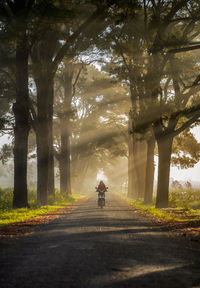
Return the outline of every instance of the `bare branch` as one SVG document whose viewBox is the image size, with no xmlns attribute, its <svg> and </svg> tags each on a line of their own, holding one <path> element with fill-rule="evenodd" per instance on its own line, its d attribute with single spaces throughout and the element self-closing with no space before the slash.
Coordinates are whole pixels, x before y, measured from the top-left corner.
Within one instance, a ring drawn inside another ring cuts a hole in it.
<svg viewBox="0 0 200 288">
<path fill-rule="evenodd" d="M 168 51 L 168 53 L 172 53 L 172 54 L 190 51 L 200 49 L 200 45 L 195 45 L 197 46 L 193 46 L 178 48 L 172 49 Z"/>
<path fill-rule="evenodd" d="M 76 85 L 79 79 L 81 73 L 83 69 L 83 63 L 82 65 L 78 72 L 74 82 L 72 85 L 72 97 L 75 95 Z"/>
</svg>

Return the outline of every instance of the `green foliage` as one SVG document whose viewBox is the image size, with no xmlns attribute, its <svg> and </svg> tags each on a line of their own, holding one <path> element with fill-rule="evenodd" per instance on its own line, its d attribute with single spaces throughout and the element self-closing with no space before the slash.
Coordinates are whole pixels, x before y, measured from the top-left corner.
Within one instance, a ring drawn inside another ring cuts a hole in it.
<svg viewBox="0 0 200 288">
<path fill-rule="evenodd" d="M 183 206 L 184 200 L 183 202 L 184 197 L 182 197 L 182 202 L 175 202 L 177 203 L 175 204 L 180 204 L 182 203 L 182 206 L 174 206 L 173 211 L 171 207 L 170 208 L 160 209 L 154 207 L 156 206 L 152 205 L 144 205 L 142 200 L 135 200 L 125 197 L 123 197 L 127 202 L 136 208 L 137 208 L 143 211 L 156 217 L 161 218 L 168 221 L 179 221 L 183 222 L 194 221 L 198 219 L 199 219 L 200 211 L 198 210 L 194 211 L 195 207 L 196 204 L 196 207 L 200 207 L 200 201 L 190 202 L 194 204 L 195 205 L 190 208 L 186 207 Z M 199 198 L 200 196 L 200 191 L 196 191 L 198 195 Z M 178 195 L 174 197 L 177 200 L 179 196 Z M 194 193 L 191 199 L 195 198 Z"/>
<path fill-rule="evenodd" d="M 180 207 L 187 208 L 200 209 L 200 191 L 198 190 L 171 190 L 169 194 L 169 206 L 172 207 Z"/>
<path fill-rule="evenodd" d="M 13 188 L 7 187 L 9 188 L 0 188 L 0 211 L 11 211 L 12 209 L 13 195 Z M 81 196 L 79 195 L 65 195 L 61 194 L 59 190 L 57 188 L 55 191 L 55 197 L 51 197 L 50 195 L 48 203 L 50 205 L 68 205 L 68 204 L 81 198 Z M 37 202 L 37 191 L 34 189 L 29 189 L 28 194 L 28 202 L 31 210 L 32 209 L 36 209 L 40 207 Z"/>
<path fill-rule="evenodd" d="M 178 220 L 175 217 L 171 216 L 168 214 L 164 212 L 160 209 L 155 208 L 155 206 L 153 205 L 144 205 L 142 200 L 140 201 L 136 200 L 138 201 L 129 198 L 125 198 L 127 202 L 137 208 L 154 216 L 162 218 L 166 220 Z"/>
<path fill-rule="evenodd" d="M 58 209 L 63 208 L 63 205 L 57 205 L 52 206 L 43 206 L 38 208 L 38 207 L 30 209 L 28 208 L 14 209 L 6 211 L 4 211 L 0 210 L 0 226 L 14 223 L 24 221 L 40 216 L 47 214 L 52 211 L 56 211 Z"/>
<path fill-rule="evenodd" d="M 1 160 L 3 165 L 4 164 L 10 159 L 8 158 L 11 158 L 13 154 L 13 149 L 12 145 L 4 144 L 1 149 L 0 152 L 0 162 Z"/>
<path fill-rule="evenodd" d="M 183 169 L 184 168 L 189 168 L 194 167 L 194 166 L 200 159 L 200 145 L 194 136 L 189 130 L 190 129 L 186 129 L 185 131 L 176 137 L 175 138 L 173 144 L 173 155 L 171 160 L 173 165 L 175 165 Z"/>
<path fill-rule="evenodd" d="M 11 188 L 0 188 L 0 210 L 3 211 L 10 210 L 12 208 L 13 196 L 13 189 Z"/>
<path fill-rule="evenodd" d="M 37 191 L 31 188 L 28 193 L 29 201 L 30 208 L 14 209 L 12 208 L 13 194 L 13 188 L 0 188 L 0 226 L 10 224 L 27 220 L 40 216 L 47 214 L 52 211 L 55 211 L 66 206 L 71 204 L 82 197 L 79 195 L 62 195 L 58 189 L 56 189 L 55 194 L 55 199 L 50 197 L 49 206 L 42 206 L 42 207 L 37 204 Z"/>
</svg>

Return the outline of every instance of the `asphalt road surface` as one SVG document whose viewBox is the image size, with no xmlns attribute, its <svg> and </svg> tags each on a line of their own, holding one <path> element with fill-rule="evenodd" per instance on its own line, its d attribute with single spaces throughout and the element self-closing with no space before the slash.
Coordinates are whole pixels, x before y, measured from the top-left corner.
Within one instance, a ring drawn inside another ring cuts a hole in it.
<svg viewBox="0 0 200 288">
<path fill-rule="evenodd" d="M 38 226 L 34 234 L 11 239 L 0 245 L 0 287 L 40 288 L 53 287 L 57 288 L 62 287 L 70 288 L 81 287 L 94 288 L 99 287 L 149 287 L 171 287 L 200 287 L 200 244 L 188 240 L 164 229 L 130 207 L 118 197 L 108 193 L 107 204 L 103 210 L 97 207 L 96 194 L 68 214 L 45 225 Z"/>
</svg>

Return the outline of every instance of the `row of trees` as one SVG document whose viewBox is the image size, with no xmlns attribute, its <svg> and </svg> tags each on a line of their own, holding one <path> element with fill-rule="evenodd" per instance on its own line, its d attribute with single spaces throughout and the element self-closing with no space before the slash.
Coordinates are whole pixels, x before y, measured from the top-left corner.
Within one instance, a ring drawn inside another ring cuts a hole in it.
<svg viewBox="0 0 200 288">
<path fill-rule="evenodd" d="M 183 134 L 195 147 L 196 152 L 199 147 L 188 129 L 200 118 L 199 101 L 199 33 L 199 14 L 200 6 L 198 1 L 181 0 L 152 1 L 148 0 L 138 1 L 49 1 L 41 0 L 37 1 L 7 0 L 0 4 L 1 41 L 0 56 L 1 60 L 0 75 L 2 80 L 1 89 L 2 112 L 1 116 L 1 128 L 11 123 L 14 114 L 14 207 L 23 207 L 28 205 L 27 192 L 27 162 L 29 133 L 32 128 L 36 136 L 38 201 L 42 205 L 47 203 L 49 195 L 54 196 L 54 165 L 58 163 L 60 174 L 60 188 L 62 193 L 71 193 L 71 173 L 78 176 L 74 184 L 79 190 L 88 171 L 93 175 L 107 162 L 107 172 L 113 169 L 114 159 L 120 157 L 128 157 L 128 196 L 136 198 L 143 198 L 146 203 L 152 202 L 154 174 L 154 155 L 156 146 L 159 160 L 158 170 L 157 207 L 166 207 L 168 203 L 170 166 L 171 160 L 182 165 L 194 165 L 199 159 L 199 152 L 194 153 L 189 145 L 184 145 Z M 90 66 L 98 61 L 101 72 Z M 172 152 L 179 156 L 171 159 Z M 187 156 L 181 157 L 180 149 Z M 94 129 L 99 132 L 94 135 Z"/>
<path fill-rule="evenodd" d="M 126 20 L 117 25 L 112 25 L 111 30 L 107 37 L 110 51 L 114 64 L 109 65 L 110 72 L 129 86 L 132 106 L 129 121 L 130 138 L 129 143 L 129 196 L 136 198 L 144 198 L 146 203 L 152 203 L 154 174 L 154 164 L 155 142 L 157 145 L 158 161 L 158 177 L 156 207 L 167 207 L 169 192 L 169 180 L 171 157 L 174 138 L 184 132 L 190 137 L 188 127 L 198 122 L 200 114 L 199 109 L 199 32 L 199 12 L 200 6 L 198 1 L 142 1 L 138 1 L 138 7 L 133 10 L 128 4 L 125 16 Z M 195 154 L 190 153 L 191 159 L 186 156 L 182 158 L 182 166 L 193 163 L 199 159 L 199 152 Z M 180 153 L 181 145 L 175 151 Z"/>
<path fill-rule="evenodd" d="M 89 38 L 92 42 L 93 36 L 93 31 L 89 28 L 92 24 L 95 29 L 96 33 L 100 32 L 103 26 L 100 20 L 102 13 L 105 9 L 104 5 L 99 5 L 97 0 L 94 5 L 91 1 L 84 1 L 80 9 L 79 1 L 72 1 L 71 3 L 64 1 L 17 1 L 4 1 L 0 5 L 2 49 L 4 55 L 10 55 L 6 58 L 11 58 L 12 65 L 7 61 L 4 71 L 13 76 L 16 92 L 14 96 L 13 111 L 15 119 L 14 136 L 14 196 L 13 207 L 23 207 L 28 205 L 27 200 L 27 167 L 28 139 L 30 128 L 34 129 L 36 136 L 37 150 L 38 200 L 40 204 L 46 204 L 48 195 L 54 195 L 54 167 L 53 134 L 52 130 L 53 126 L 54 79 L 58 68 L 64 57 L 71 59 L 80 53 L 81 49 L 85 49 L 90 45 Z M 29 92 L 30 82 L 33 81 L 36 87 L 36 101 L 30 97 Z M 91 12 L 88 18 L 88 10 Z"/>
</svg>

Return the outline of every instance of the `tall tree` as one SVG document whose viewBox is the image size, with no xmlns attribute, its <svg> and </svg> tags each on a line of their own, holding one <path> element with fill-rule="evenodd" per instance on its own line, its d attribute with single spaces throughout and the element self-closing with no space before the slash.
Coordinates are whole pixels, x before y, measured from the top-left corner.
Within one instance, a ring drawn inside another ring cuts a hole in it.
<svg viewBox="0 0 200 288">
<path fill-rule="evenodd" d="M 147 85 L 146 89 L 151 100 L 151 109 L 141 122 L 146 121 L 152 124 L 155 138 L 157 142 L 159 159 L 158 170 L 158 181 L 156 207 L 167 207 L 168 203 L 170 166 L 173 138 L 194 122 L 199 117 L 199 113 L 196 108 L 194 114 L 190 113 L 184 118 L 182 112 L 186 105 L 190 111 L 191 99 L 198 96 L 198 69 L 195 68 L 195 60 L 191 58 L 188 60 L 191 54 L 185 53 L 181 55 L 181 52 L 192 51 L 198 48 L 195 39 L 199 33 L 197 29 L 196 20 L 190 17 L 187 5 L 190 5 L 190 1 L 175 1 L 165 10 L 160 10 L 166 3 L 154 3 L 152 8 L 146 6 L 146 10 L 154 17 L 154 23 L 148 22 L 149 17 L 147 12 L 146 24 L 148 35 L 147 41 L 148 47 L 148 62 L 146 75 L 147 81 Z M 187 65 L 187 69 L 181 72 L 180 65 Z M 185 16 L 182 23 L 180 16 L 181 14 Z M 191 76 L 191 71 L 193 71 L 193 80 L 189 79 Z"/>
<path fill-rule="evenodd" d="M 79 78 L 81 71 L 84 65 L 77 63 L 64 59 L 62 66 L 58 71 L 56 81 L 56 94 L 55 109 L 55 114 L 59 120 L 59 133 L 57 139 L 59 139 L 59 149 L 54 149 L 56 158 L 59 164 L 60 176 L 60 190 L 62 194 L 71 194 L 71 165 L 70 161 L 71 153 L 71 145 L 70 141 L 71 135 L 71 125 L 70 121 L 72 117 L 72 99 L 74 95 L 75 91 L 75 87 Z"/>
<path fill-rule="evenodd" d="M 25 1 L 14 0 L 16 1 L 3 1 L 0 5 L 0 13 L 2 22 L 5 23 L 5 29 L 7 36 L 15 42 L 15 54 L 16 76 L 16 99 L 13 105 L 13 110 L 15 117 L 15 122 L 14 133 L 15 137 L 14 152 L 14 194 L 13 207 L 25 207 L 28 205 L 27 198 L 27 151 L 29 128 L 30 130 L 29 121 L 29 104 L 28 81 L 28 61 L 29 55 L 28 32 L 28 24 L 30 20 L 30 11 L 34 4 L 33 0 Z"/>
<path fill-rule="evenodd" d="M 38 142 L 38 171 L 38 199 L 41 204 L 47 204 L 48 193 L 53 195 L 54 187 L 53 140 L 52 128 L 54 93 L 53 89 L 54 85 L 54 77 L 59 65 L 65 56 L 67 55 L 73 58 L 77 54 L 76 47 L 78 40 L 85 39 L 83 43 L 87 42 L 87 46 L 90 45 L 87 36 L 91 34 L 89 27 L 93 24 L 97 28 L 96 33 L 102 29 L 102 21 L 100 21 L 101 26 L 96 24 L 102 16 L 105 8 L 103 5 L 99 6 L 99 7 L 90 3 L 82 7 L 84 11 L 79 16 L 79 21 L 81 17 L 81 24 L 74 15 L 74 11 L 81 10 L 77 2 L 71 5 L 68 3 L 62 3 L 61 7 L 56 7 L 57 4 L 55 0 L 56 11 L 59 18 L 59 23 L 55 20 L 43 39 L 35 42 L 32 51 L 32 58 L 34 65 L 34 72 L 38 94 L 37 108 L 38 110 L 38 117 L 42 117 L 40 122 L 36 122 L 43 127 L 38 129 L 38 137 L 41 141 Z M 68 10 L 66 15 L 61 14 L 61 8 L 63 7 Z M 88 17 L 87 8 L 90 7 L 92 11 L 91 15 Z M 60 19 L 61 15 L 65 18 L 62 19 L 62 25 L 60 25 Z M 63 23 L 66 16 L 69 23 Z M 49 47 L 49 52 L 45 51 L 47 46 Z M 39 116 L 39 111 L 43 112 Z M 49 139 L 47 144 L 45 139 Z M 46 143 L 46 147 L 44 148 L 44 143 Z M 84 44 L 82 49 L 85 48 Z M 38 67 L 40 68 L 38 72 Z"/>
</svg>

